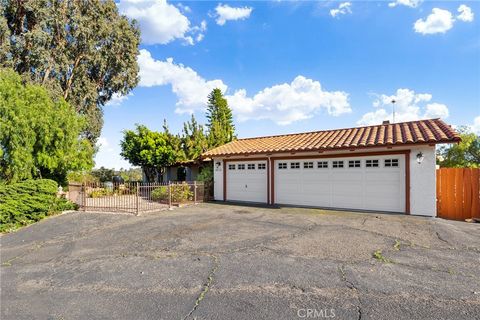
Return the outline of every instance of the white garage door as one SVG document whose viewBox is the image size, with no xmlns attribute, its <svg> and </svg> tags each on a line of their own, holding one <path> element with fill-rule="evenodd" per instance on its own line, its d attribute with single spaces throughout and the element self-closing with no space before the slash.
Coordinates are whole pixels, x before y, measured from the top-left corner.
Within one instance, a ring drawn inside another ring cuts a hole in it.
<svg viewBox="0 0 480 320">
<path fill-rule="evenodd" d="M 227 174 L 226 178 L 227 186 L 227 200 L 234 201 L 245 201 L 265 203 L 267 202 L 267 161 L 245 161 L 243 162 L 228 162 L 226 166 Z"/>
<path fill-rule="evenodd" d="M 275 203 L 336 208 L 373 210 L 400 212 L 405 212 L 405 170 L 404 157 L 400 155 L 380 156 L 292 160 L 275 160 Z"/>
</svg>

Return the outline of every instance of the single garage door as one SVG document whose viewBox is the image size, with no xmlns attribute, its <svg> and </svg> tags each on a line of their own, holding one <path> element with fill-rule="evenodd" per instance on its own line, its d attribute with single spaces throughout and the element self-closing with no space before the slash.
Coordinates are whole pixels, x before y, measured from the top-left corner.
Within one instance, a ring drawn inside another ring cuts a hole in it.
<svg viewBox="0 0 480 320">
<path fill-rule="evenodd" d="M 392 156 L 379 156 L 313 159 L 293 160 L 275 160 L 275 203 L 336 208 L 405 212 L 405 169 L 404 158 L 401 154 Z"/>
<path fill-rule="evenodd" d="M 226 199 L 230 201 L 244 201 L 266 203 L 267 201 L 267 161 L 244 161 L 242 162 L 228 162 L 226 166 L 227 173 L 226 176 Z"/>
</svg>

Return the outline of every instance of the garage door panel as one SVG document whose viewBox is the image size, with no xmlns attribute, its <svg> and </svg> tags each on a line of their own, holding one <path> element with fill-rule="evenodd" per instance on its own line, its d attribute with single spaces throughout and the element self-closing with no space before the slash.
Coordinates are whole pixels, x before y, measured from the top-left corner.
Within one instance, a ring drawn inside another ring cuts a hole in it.
<svg viewBox="0 0 480 320">
<path fill-rule="evenodd" d="M 267 203 L 267 178 L 266 161 L 244 161 L 242 162 L 228 162 L 227 167 L 226 187 L 227 191 L 226 195 L 226 199 L 230 201 L 241 201 L 258 202 Z M 248 164 L 254 165 L 254 169 L 248 169 Z M 265 169 L 260 169 L 258 164 L 262 164 Z M 244 169 L 239 169 L 239 165 L 242 165 Z"/>
<path fill-rule="evenodd" d="M 405 212 L 405 173 L 403 157 L 393 156 L 372 156 L 368 157 L 358 157 L 298 160 L 276 160 L 274 168 L 275 178 L 275 203 L 286 204 L 357 209 L 378 210 L 401 212 Z M 386 165 L 385 159 L 397 159 L 395 167 Z M 314 162 L 314 168 L 303 168 L 303 161 Z M 328 168 L 318 168 L 317 161 L 328 162 Z M 301 167 L 297 169 L 291 169 L 290 162 L 300 162 Z M 334 162 L 343 162 L 343 167 L 332 168 Z M 375 166 L 367 166 L 366 160 L 374 160 Z M 355 164 L 350 164 L 358 167 L 349 167 L 349 160 L 357 160 Z M 286 164 L 287 169 L 279 169 L 279 163 Z"/>
<path fill-rule="evenodd" d="M 334 181 L 343 181 L 347 182 L 354 181 L 361 181 L 362 179 L 362 173 L 357 171 L 347 171 L 340 172 L 337 170 L 338 171 L 334 171 L 332 175 Z"/>
</svg>

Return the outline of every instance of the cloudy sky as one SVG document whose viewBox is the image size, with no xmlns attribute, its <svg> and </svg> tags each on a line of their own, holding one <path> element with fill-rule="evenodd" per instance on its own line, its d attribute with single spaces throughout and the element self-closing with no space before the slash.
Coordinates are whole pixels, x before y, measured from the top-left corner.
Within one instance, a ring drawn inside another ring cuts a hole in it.
<svg viewBox="0 0 480 320">
<path fill-rule="evenodd" d="M 165 118 L 172 132 L 179 132 L 192 113 L 203 123 L 206 97 L 213 88 L 223 89 L 233 111 L 239 138 L 375 124 L 392 117 L 391 99 L 396 99 L 396 121 L 441 117 L 453 125 L 469 125 L 480 134 L 480 23 L 480 3 L 473 1 L 456 2 L 411 0 L 371 1 L 254 1 L 250 2 L 230 1 L 221 2 L 207 1 L 121 0 L 116 2 L 121 13 L 139 22 L 142 34 L 142 43 L 138 61 L 140 68 L 140 84 L 129 96 L 116 96 L 105 108 L 105 123 L 99 143 L 100 150 L 96 158 L 96 167 L 130 167 L 119 155 L 122 130 L 134 128 L 136 122 L 160 131 Z"/>
</svg>

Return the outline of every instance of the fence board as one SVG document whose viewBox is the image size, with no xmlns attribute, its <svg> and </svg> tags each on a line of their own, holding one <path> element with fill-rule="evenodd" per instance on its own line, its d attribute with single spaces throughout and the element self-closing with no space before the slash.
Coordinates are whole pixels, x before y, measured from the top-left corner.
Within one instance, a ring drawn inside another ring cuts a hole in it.
<svg viewBox="0 0 480 320">
<path fill-rule="evenodd" d="M 480 182 L 480 169 L 473 169 L 472 180 L 472 211 L 471 213 L 473 218 L 480 218 L 480 192 L 479 188 Z"/>
<path fill-rule="evenodd" d="M 436 200 L 437 208 L 437 212 L 441 212 L 443 207 L 442 208 L 442 203 L 439 198 L 438 195 L 440 194 L 441 188 L 442 179 L 441 178 L 440 170 L 436 170 L 436 188 L 437 202 Z"/>
<path fill-rule="evenodd" d="M 463 213 L 464 211 L 466 216 L 472 216 L 472 193 L 473 195 L 472 188 L 472 170 L 469 168 L 464 168 L 464 177 L 463 184 L 462 186 L 464 190 L 464 195 L 463 193 L 464 198 L 463 203 Z"/>
<path fill-rule="evenodd" d="M 453 170 L 454 176 L 454 185 L 453 185 L 455 201 L 454 205 L 455 217 L 456 220 L 463 220 L 464 213 L 463 210 L 463 196 L 464 192 L 463 183 L 463 176 L 464 168 L 458 168 L 458 170 Z"/>
<path fill-rule="evenodd" d="M 480 169 L 476 168 L 442 168 L 437 170 L 437 182 L 436 186 L 437 194 L 437 212 L 439 217 L 456 220 L 462 220 L 472 218 L 480 218 L 480 195 L 479 190 L 480 180 Z"/>
</svg>

